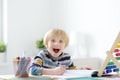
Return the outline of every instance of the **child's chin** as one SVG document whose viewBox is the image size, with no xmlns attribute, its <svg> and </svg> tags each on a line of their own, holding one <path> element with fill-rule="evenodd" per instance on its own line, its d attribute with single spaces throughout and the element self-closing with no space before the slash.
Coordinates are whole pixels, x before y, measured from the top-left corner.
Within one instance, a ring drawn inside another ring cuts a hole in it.
<svg viewBox="0 0 120 80">
<path fill-rule="evenodd" d="M 56 58 L 60 56 L 52 56 Z"/>
<path fill-rule="evenodd" d="M 54 57 L 59 57 L 58 53 L 55 53 Z"/>
</svg>

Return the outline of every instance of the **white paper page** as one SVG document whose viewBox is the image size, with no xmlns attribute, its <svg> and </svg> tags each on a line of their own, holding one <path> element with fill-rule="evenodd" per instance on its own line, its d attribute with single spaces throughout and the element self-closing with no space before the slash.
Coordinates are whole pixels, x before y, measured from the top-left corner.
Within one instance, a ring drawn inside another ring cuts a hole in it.
<svg viewBox="0 0 120 80">
<path fill-rule="evenodd" d="M 91 77 L 91 74 L 95 71 L 97 70 L 67 70 L 66 73 L 65 73 L 62 75 L 44 75 L 42 76 L 47 76 L 53 78 L 64 78 L 62 79 L 67 78 L 74 78 L 87 77 Z"/>
<path fill-rule="evenodd" d="M 63 76 L 73 76 L 86 77 L 91 77 L 91 74 L 95 71 L 97 70 L 67 70 L 66 73 L 65 72 Z"/>
</svg>

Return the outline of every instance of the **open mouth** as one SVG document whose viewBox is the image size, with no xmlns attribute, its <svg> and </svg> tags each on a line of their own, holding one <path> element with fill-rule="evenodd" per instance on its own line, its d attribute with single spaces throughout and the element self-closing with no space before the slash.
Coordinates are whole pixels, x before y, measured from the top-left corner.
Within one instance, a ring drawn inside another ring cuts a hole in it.
<svg viewBox="0 0 120 80">
<path fill-rule="evenodd" d="M 53 51 L 56 53 L 57 53 L 61 50 L 59 49 L 55 49 L 54 47 Z"/>
</svg>

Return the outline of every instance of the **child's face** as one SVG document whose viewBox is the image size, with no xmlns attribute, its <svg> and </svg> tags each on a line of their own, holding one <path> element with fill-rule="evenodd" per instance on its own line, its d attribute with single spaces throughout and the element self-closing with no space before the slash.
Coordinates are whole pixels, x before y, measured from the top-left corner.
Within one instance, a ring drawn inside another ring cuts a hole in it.
<svg viewBox="0 0 120 80">
<path fill-rule="evenodd" d="M 60 57 L 58 56 L 62 53 L 66 46 L 65 47 L 65 42 L 63 38 L 61 37 L 55 36 L 57 37 L 53 37 L 48 40 L 47 48 L 50 53 L 53 57 Z"/>
</svg>

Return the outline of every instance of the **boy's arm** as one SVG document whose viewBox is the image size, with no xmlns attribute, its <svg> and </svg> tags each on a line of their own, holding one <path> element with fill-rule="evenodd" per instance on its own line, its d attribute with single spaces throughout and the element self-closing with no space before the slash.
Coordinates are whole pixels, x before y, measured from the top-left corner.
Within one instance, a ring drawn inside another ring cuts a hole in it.
<svg viewBox="0 0 120 80">
<path fill-rule="evenodd" d="M 55 68 L 49 69 L 44 68 L 42 71 L 42 74 L 47 75 L 63 75 L 66 71 L 66 67 L 64 66 L 60 66 Z"/>
<path fill-rule="evenodd" d="M 35 58 L 32 64 L 31 69 L 31 74 L 34 75 L 38 75 L 36 76 L 43 75 L 61 75 L 65 73 L 66 69 L 66 67 L 64 66 L 60 66 L 55 68 L 49 69 L 41 67 L 43 66 L 43 63 L 41 59 L 37 56 L 37 58 Z"/>
<path fill-rule="evenodd" d="M 32 65 L 30 67 L 31 70 L 30 71 L 31 74 L 34 75 L 42 75 L 42 69 L 43 71 L 42 65 L 43 67 L 43 62 L 41 58 L 38 56 L 36 56 L 33 61 Z"/>
</svg>

